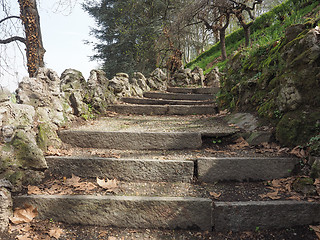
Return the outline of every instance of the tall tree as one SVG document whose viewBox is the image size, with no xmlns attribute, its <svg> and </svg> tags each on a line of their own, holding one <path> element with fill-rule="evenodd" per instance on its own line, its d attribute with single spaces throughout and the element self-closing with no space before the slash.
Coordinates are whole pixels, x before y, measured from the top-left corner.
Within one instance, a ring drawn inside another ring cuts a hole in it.
<svg viewBox="0 0 320 240">
<path fill-rule="evenodd" d="M 43 58 L 44 56 L 45 50 L 43 46 L 41 33 L 39 12 L 38 12 L 36 0 L 18 0 L 20 11 L 20 16 L 7 16 L 0 20 L 0 24 L 11 19 L 17 18 L 21 19 L 24 29 L 25 36 L 11 36 L 5 39 L 0 39 L 0 44 L 7 44 L 16 41 L 23 42 L 26 46 L 26 52 L 28 72 L 30 77 L 35 77 L 37 74 L 39 68 L 44 66 L 44 62 Z M 6 2 L 2 1 L 1 4 L 4 9 Z"/>
<path fill-rule="evenodd" d="M 134 71 L 139 71 L 147 73 L 153 70 L 157 65 L 157 59 L 159 52 L 158 45 L 159 47 L 159 37 L 162 33 L 163 27 L 167 22 L 169 17 L 168 13 L 174 4 L 174 2 L 169 0 L 102 0 L 98 1 L 90 0 L 86 0 L 83 6 L 86 11 L 95 19 L 98 27 L 92 30 L 92 34 L 100 41 L 93 46 L 97 53 L 91 58 L 102 61 L 102 67 L 106 72 L 109 77 L 111 77 L 118 72 L 124 71 L 130 73 Z"/>
</svg>

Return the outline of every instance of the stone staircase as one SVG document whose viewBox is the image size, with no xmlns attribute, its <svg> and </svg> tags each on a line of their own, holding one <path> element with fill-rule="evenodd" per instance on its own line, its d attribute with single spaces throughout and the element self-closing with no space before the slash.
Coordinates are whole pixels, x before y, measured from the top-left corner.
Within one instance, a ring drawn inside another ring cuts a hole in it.
<svg viewBox="0 0 320 240">
<path fill-rule="evenodd" d="M 214 101 L 213 89 L 169 88 L 167 93 L 148 92 L 144 94 L 144 98 L 124 98 L 122 104 L 111 106 L 109 110 L 116 111 L 119 115 L 99 119 L 92 125 L 59 131 L 59 135 L 63 142 L 75 147 L 84 148 L 115 149 L 120 152 L 131 151 L 136 154 L 125 154 L 119 158 L 108 158 L 89 156 L 47 156 L 49 174 L 58 178 L 69 177 L 73 174 L 80 177 L 90 179 L 98 177 L 111 179 L 115 178 L 120 181 L 146 185 L 153 183 L 152 188 L 158 183 L 162 184 L 165 193 L 139 194 L 135 195 L 126 193 L 113 195 L 23 195 L 14 197 L 15 208 L 27 203 L 37 207 L 40 219 L 51 219 L 72 224 L 94 225 L 131 228 L 190 229 L 205 231 L 235 231 L 254 230 L 258 228 L 283 228 L 316 223 L 320 222 L 320 204 L 316 202 L 285 200 L 260 200 L 248 198 L 243 200 L 225 201 L 215 198 L 209 193 L 225 183 L 236 186 L 239 181 L 257 182 L 290 176 L 299 160 L 291 157 L 257 157 L 253 156 L 229 157 L 197 157 L 197 153 L 202 149 L 206 138 L 220 139 L 236 134 L 238 130 L 216 119 L 214 115 L 217 111 Z M 199 189 L 196 194 L 190 194 L 189 189 Z M 156 115 L 161 116 L 139 116 L 139 114 Z M 192 115 L 190 116 L 169 116 L 171 115 Z M 193 114 L 203 114 L 199 118 Z M 177 194 L 175 187 L 180 189 Z"/>
<path fill-rule="evenodd" d="M 173 87 L 169 88 L 168 87 L 166 92 L 146 92 L 143 94 L 143 98 L 122 98 L 122 104 L 113 105 L 108 108 L 108 110 L 116 112 L 125 114 L 132 113 L 136 114 L 157 115 L 181 115 L 204 114 L 214 114 L 218 112 L 217 107 L 215 103 L 215 95 L 219 89 L 215 88 L 186 88 Z"/>
</svg>

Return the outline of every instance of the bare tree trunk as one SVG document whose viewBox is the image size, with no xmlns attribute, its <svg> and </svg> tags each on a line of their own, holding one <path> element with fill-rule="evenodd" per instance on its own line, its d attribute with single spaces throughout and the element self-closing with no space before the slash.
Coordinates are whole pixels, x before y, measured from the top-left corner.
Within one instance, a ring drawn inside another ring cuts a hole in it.
<svg viewBox="0 0 320 240">
<path fill-rule="evenodd" d="M 227 29 L 223 28 L 219 30 L 220 37 L 220 41 L 221 55 L 222 61 L 225 61 L 227 59 L 226 46 L 225 38 L 226 34 L 225 32 L 226 30 Z"/>
<path fill-rule="evenodd" d="M 26 50 L 27 62 L 28 72 L 30 77 L 35 77 L 37 74 L 40 67 L 44 67 L 44 59 L 43 61 L 45 50 L 43 46 L 40 25 L 40 19 L 36 3 L 36 0 L 18 0 L 20 7 L 20 17 L 22 20 L 24 25 L 26 37 Z"/>
<path fill-rule="evenodd" d="M 244 26 L 243 26 L 245 37 L 245 45 L 247 48 L 250 44 L 250 25 L 246 25 Z"/>
</svg>

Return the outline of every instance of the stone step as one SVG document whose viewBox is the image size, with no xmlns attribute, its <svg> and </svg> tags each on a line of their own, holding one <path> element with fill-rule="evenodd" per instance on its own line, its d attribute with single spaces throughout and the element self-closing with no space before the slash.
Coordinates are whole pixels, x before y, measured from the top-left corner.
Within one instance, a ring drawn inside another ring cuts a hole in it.
<svg viewBox="0 0 320 240">
<path fill-rule="evenodd" d="M 179 100 L 214 100 L 214 95 L 208 94 L 193 94 L 177 93 L 173 93 L 155 92 L 146 92 L 142 95 L 146 98 L 159 99 Z"/>
<path fill-rule="evenodd" d="M 168 87 L 167 90 L 168 92 L 177 93 L 182 93 L 205 94 L 215 94 L 219 92 L 220 88 L 216 87 L 212 88 L 213 87 L 196 88 L 192 88 L 174 87 Z"/>
<path fill-rule="evenodd" d="M 131 105 L 123 104 L 121 105 L 112 105 L 107 108 L 108 111 L 116 112 L 122 114 L 127 114 L 148 115 L 206 115 L 219 113 L 217 107 L 215 104 L 209 105 Z"/>
<path fill-rule="evenodd" d="M 37 208 L 39 214 L 38 218 L 43 219 L 51 219 L 55 221 L 65 222 L 69 224 L 91 225 L 106 226 L 129 228 L 145 228 L 182 229 L 190 229 L 211 230 L 212 226 L 212 200 L 205 198 L 179 197 L 150 197 L 128 196 L 104 196 L 82 195 L 31 195 L 27 196 L 18 196 L 14 198 L 14 207 L 22 207 L 27 203 Z"/>
<path fill-rule="evenodd" d="M 48 165 L 48 171 L 55 176 L 64 176 L 69 177 L 73 174 L 80 177 L 87 178 L 94 178 L 98 177 L 121 180 L 122 181 L 148 181 L 171 182 L 191 182 L 194 174 L 194 161 L 172 160 L 128 159 L 101 158 L 99 157 L 68 157 L 50 156 L 52 157 L 45 157 Z"/>
<path fill-rule="evenodd" d="M 197 166 L 198 180 L 209 183 L 213 183 L 217 181 L 245 181 L 249 180 L 253 181 L 266 180 L 270 180 L 280 178 L 284 178 L 290 176 L 295 167 L 299 162 L 298 158 L 258 157 L 236 157 L 228 158 L 225 157 L 221 158 L 201 158 L 197 159 Z"/>
<path fill-rule="evenodd" d="M 177 132 L 115 132 L 93 131 L 85 131 L 63 130 L 58 132 L 60 139 L 64 142 L 78 147 L 87 148 L 100 148 L 109 149 L 132 150 L 161 149 L 159 150 L 180 149 L 195 149 L 200 148 L 202 144 L 201 133 Z"/>
<path fill-rule="evenodd" d="M 128 228 L 136 228 L 189 229 L 207 231 L 213 230 L 218 232 L 233 231 L 243 231 L 247 230 L 285 228 L 320 223 L 320 204 L 315 202 L 284 200 L 270 201 L 259 201 L 215 202 L 208 198 L 186 197 L 161 197 L 139 196 L 106 196 L 84 195 L 24 195 L 13 197 L 14 207 L 22 207 L 26 204 L 36 207 L 39 213 L 38 219 L 50 219 L 71 224 L 105 226 Z"/>
<path fill-rule="evenodd" d="M 140 98 L 126 97 L 128 98 L 123 98 L 120 100 L 126 103 L 135 104 L 158 105 L 209 105 L 207 104 L 211 105 L 215 103 L 215 101 L 213 100 L 194 101 L 188 100 L 170 100 L 156 99 Z"/>
<path fill-rule="evenodd" d="M 238 231 L 262 229 L 271 229 L 288 228 L 298 226 L 320 223 L 320 202 L 294 201 L 289 201 L 258 201 L 236 202 L 216 202 L 213 211 L 213 220 L 214 230 L 219 232 L 226 231 Z"/>
</svg>

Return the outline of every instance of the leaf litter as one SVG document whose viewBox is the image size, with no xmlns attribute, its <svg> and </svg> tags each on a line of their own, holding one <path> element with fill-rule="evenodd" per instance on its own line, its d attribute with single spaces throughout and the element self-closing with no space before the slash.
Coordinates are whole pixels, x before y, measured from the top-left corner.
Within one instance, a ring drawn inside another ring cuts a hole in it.
<svg viewBox="0 0 320 240">
<path fill-rule="evenodd" d="M 118 193 L 119 189 L 118 182 L 116 179 L 108 179 L 106 180 L 97 178 L 95 182 L 81 180 L 81 178 L 73 174 L 71 178 L 53 179 L 47 181 L 43 184 L 38 186 L 34 186 L 28 185 L 28 195 L 42 195 L 40 194 L 48 195 L 56 194 L 57 195 L 65 195 L 86 194 L 90 194 L 106 192 L 107 193 Z"/>
<path fill-rule="evenodd" d="M 296 180 L 300 177 L 304 177 L 302 176 L 295 176 L 286 178 L 279 179 L 275 179 L 271 181 L 266 181 L 266 185 L 270 192 L 264 194 L 260 194 L 259 197 L 263 199 L 267 198 L 270 199 L 274 200 L 281 199 L 285 198 L 285 199 L 301 201 L 299 200 L 307 200 L 311 202 L 314 201 L 319 201 L 320 199 L 320 179 L 315 179 L 314 183 L 314 187 L 315 185 L 317 191 L 317 195 L 313 196 L 307 196 L 297 192 L 293 189 L 293 185 Z"/>
</svg>

